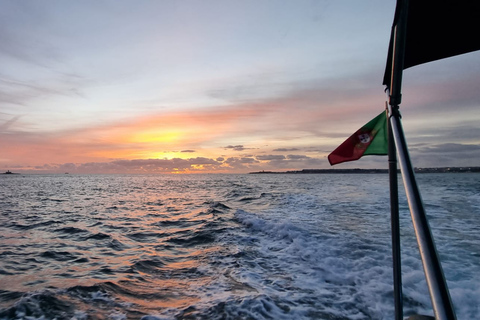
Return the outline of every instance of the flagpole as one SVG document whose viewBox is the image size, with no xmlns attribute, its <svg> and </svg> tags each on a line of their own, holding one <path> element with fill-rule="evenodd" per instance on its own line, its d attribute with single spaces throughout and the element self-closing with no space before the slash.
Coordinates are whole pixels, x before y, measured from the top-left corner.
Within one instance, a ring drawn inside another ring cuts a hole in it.
<svg viewBox="0 0 480 320">
<path fill-rule="evenodd" d="M 391 221 L 392 253 L 393 269 L 394 291 L 395 315 L 395 320 L 403 320 L 403 301 L 402 284 L 401 261 L 400 233 L 399 212 L 397 167 L 396 148 L 390 121 L 387 121 L 388 134 L 388 153 L 389 173 L 390 195 Z M 387 120 L 389 119 L 391 113 L 387 106 L 386 110 L 387 114 Z"/>
<path fill-rule="evenodd" d="M 402 9 L 399 15 L 398 20 L 394 29 L 394 36 L 391 78 L 390 81 L 390 91 L 389 108 L 390 114 L 389 121 L 397 150 L 400 167 L 413 223 L 428 287 L 436 320 L 451 320 L 456 318 L 447 285 L 429 225 L 414 173 L 407 146 L 400 118 L 399 105 L 401 102 L 401 87 L 404 63 L 406 32 L 406 28 L 408 9 L 408 0 L 398 0 L 402 2 Z"/>
</svg>

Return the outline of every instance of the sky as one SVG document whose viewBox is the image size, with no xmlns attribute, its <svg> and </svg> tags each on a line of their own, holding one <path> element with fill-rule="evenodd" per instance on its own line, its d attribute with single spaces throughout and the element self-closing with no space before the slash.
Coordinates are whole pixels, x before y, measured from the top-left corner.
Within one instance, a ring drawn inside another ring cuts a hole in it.
<svg viewBox="0 0 480 320">
<path fill-rule="evenodd" d="M 251 0 L 233 1 L 227 0 L 141 1 L 111 0 L 0 0 L 0 170 L 27 173 L 241 173 L 265 170 L 282 171 L 321 168 L 388 168 L 385 156 L 366 156 L 359 160 L 330 167 L 326 156 L 359 128 L 384 110 L 386 97 L 382 83 L 395 5 L 394 0 L 344 0 L 340 1 L 304 0 L 289 1 Z M 409 68 L 404 71 L 401 110 L 404 129 L 414 167 L 480 166 L 480 51 Z"/>
</svg>

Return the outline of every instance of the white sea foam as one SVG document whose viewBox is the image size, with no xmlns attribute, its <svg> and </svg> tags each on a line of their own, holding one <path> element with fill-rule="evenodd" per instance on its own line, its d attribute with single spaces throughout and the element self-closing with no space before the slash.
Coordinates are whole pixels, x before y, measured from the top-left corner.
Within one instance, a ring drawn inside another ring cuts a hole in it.
<svg viewBox="0 0 480 320">
<path fill-rule="evenodd" d="M 382 248 L 374 248 L 369 252 L 373 255 L 365 256 L 359 252 L 361 243 L 344 239 L 340 236 L 324 237 L 319 238 L 288 220 L 280 222 L 261 219 L 257 215 L 238 210 L 236 216 L 239 221 L 250 228 L 255 238 L 256 261 L 260 268 L 253 269 L 259 273 L 257 286 L 258 290 L 279 298 L 283 300 L 296 299 L 309 299 L 312 305 L 305 310 L 297 310 L 303 317 L 307 317 L 312 313 L 322 310 L 326 313 L 334 313 L 338 316 L 345 316 L 353 318 L 382 318 L 382 312 L 388 313 L 390 304 L 388 297 L 391 287 L 387 253 L 381 252 Z M 266 277 L 273 284 L 266 287 L 262 285 Z M 335 308 L 325 308 L 325 304 L 335 306 Z M 290 293 L 290 288 L 295 288 L 295 294 Z M 246 273 L 251 274 L 252 269 L 248 268 Z M 240 273 L 239 278 L 245 278 L 245 275 Z M 248 279 L 251 285 L 253 279 Z"/>
<path fill-rule="evenodd" d="M 393 290 L 388 211 L 380 204 L 381 198 L 363 194 L 364 198 L 369 200 L 362 202 L 362 211 L 357 211 L 356 205 L 346 204 L 343 213 L 337 209 L 343 205 L 333 203 L 330 209 L 328 199 L 317 199 L 315 195 L 291 194 L 285 196 L 281 207 L 255 213 L 238 210 L 235 217 L 252 232 L 247 235 L 252 238 L 259 256 L 268 257 L 269 263 L 289 274 L 293 274 L 293 285 L 303 290 L 311 290 L 313 296 L 324 298 L 323 302 L 332 297 L 333 310 L 341 310 L 342 316 L 376 319 L 385 319 L 393 317 Z M 445 220 L 434 221 L 435 232 L 440 239 L 437 243 L 439 252 L 444 257 L 444 268 L 448 277 L 452 299 L 457 308 L 458 319 L 470 319 L 479 316 L 480 295 L 478 269 L 478 265 L 473 265 L 468 255 L 478 255 L 474 248 L 474 244 L 478 245 L 478 223 L 467 226 L 468 220 L 452 220 L 452 211 L 448 204 L 443 204 L 439 194 L 430 194 L 427 203 L 433 202 L 441 204 L 436 208 L 431 208 L 428 215 L 438 220 L 445 215 Z M 402 223 L 403 279 L 406 315 L 414 313 L 433 315 L 428 291 L 408 211 L 403 200 L 401 204 L 402 212 Z M 476 194 L 470 193 L 463 205 L 456 199 L 457 204 L 461 205 L 459 211 L 465 213 L 462 207 L 477 203 Z M 462 245 L 461 237 L 472 237 L 467 242 L 471 243 L 470 248 L 465 249 Z M 322 207 L 318 200 L 328 205 Z M 350 308 L 352 302 L 356 308 Z M 320 206 L 324 210 L 316 210 Z M 313 210 L 316 217 L 312 217 Z"/>
<path fill-rule="evenodd" d="M 127 319 L 127 315 L 123 313 L 115 312 L 109 315 L 109 319 L 114 320 L 125 320 Z"/>
<path fill-rule="evenodd" d="M 77 310 L 74 314 L 74 316 L 70 319 L 73 320 L 87 320 L 88 318 L 88 314 L 84 312 L 78 311 Z"/>
</svg>

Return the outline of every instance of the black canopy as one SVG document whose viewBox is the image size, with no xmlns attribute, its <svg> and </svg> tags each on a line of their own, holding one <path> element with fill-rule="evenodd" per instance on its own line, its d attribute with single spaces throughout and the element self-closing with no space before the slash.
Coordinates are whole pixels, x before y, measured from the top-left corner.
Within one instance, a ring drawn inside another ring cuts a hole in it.
<svg viewBox="0 0 480 320">
<path fill-rule="evenodd" d="M 410 0 L 408 6 L 407 25 L 404 64 L 404 69 L 417 65 L 473 51 L 480 50 L 480 0 Z M 390 42 L 389 50 L 383 84 L 389 86 L 390 82 L 394 29 L 397 23 L 401 10 L 404 10 L 402 0 L 397 0 L 397 4 Z"/>
</svg>

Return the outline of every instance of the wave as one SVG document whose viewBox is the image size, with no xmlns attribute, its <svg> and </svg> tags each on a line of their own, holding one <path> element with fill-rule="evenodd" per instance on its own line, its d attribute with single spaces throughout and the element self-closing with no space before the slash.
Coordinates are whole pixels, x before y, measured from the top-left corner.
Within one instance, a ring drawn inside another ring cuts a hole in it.
<svg viewBox="0 0 480 320">
<path fill-rule="evenodd" d="M 186 247 L 190 247 L 198 245 L 202 245 L 211 243 L 215 241 L 215 236 L 210 233 L 212 232 L 208 231 L 200 231 L 202 232 L 197 232 L 192 236 L 187 235 L 186 237 L 179 237 L 171 238 L 167 241 L 171 243 L 172 243 Z"/>
<path fill-rule="evenodd" d="M 39 293 L 34 293 L 25 295 L 11 307 L 0 311 L 0 319 L 4 320 L 11 319 L 72 319 L 75 315 L 75 308 L 73 305 L 61 300 L 51 291 L 46 291 Z"/>
<path fill-rule="evenodd" d="M 79 256 L 75 254 L 68 252 L 62 251 L 58 251 L 48 250 L 50 251 L 46 251 L 41 254 L 40 253 L 40 257 L 54 260 L 59 261 L 68 261 L 75 260 L 79 259 Z"/>
<path fill-rule="evenodd" d="M 127 237 L 137 242 L 144 243 L 150 243 L 155 242 L 159 239 L 164 238 L 169 235 L 163 232 L 145 231 L 141 231 L 139 232 L 135 232 L 126 234 L 126 238 Z"/>
<path fill-rule="evenodd" d="M 24 224 L 16 222 L 15 221 L 9 224 L 8 226 L 14 229 L 23 230 L 29 230 L 44 227 L 48 227 L 55 224 L 62 224 L 63 222 L 59 220 L 50 220 L 42 222 L 29 224 Z"/>
<path fill-rule="evenodd" d="M 151 274 L 160 272 L 165 266 L 166 264 L 162 261 L 157 258 L 152 258 L 154 259 L 144 260 L 135 261 L 131 267 L 134 270 L 140 271 L 142 272 Z"/>
<path fill-rule="evenodd" d="M 286 320 L 303 318 L 306 314 L 303 312 L 292 312 L 292 308 L 296 305 L 285 301 L 278 301 L 266 295 L 258 295 L 254 296 L 232 299 L 221 301 L 205 309 L 201 307 L 197 309 L 193 306 L 186 309 L 175 315 L 175 319 L 199 319 L 210 320 L 233 319 L 273 319 Z M 334 319 L 330 317 L 311 317 L 318 319 Z M 145 318 L 141 320 L 145 320 L 162 319 L 160 318 Z"/>
<path fill-rule="evenodd" d="M 99 232 L 98 233 L 94 233 L 89 235 L 85 237 L 84 236 L 84 240 L 100 240 L 111 239 L 111 235 L 105 233 Z"/>
<path fill-rule="evenodd" d="M 0 302 L 4 302 L 13 301 L 18 299 L 24 295 L 24 293 L 22 292 L 13 291 L 5 290 L 0 289 Z"/>
<path fill-rule="evenodd" d="M 63 233 L 71 235 L 71 234 L 75 234 L 88 232 L 87 230 L 74 227 L 64 227 L 62 228 L 61 228 L 53 230 L 55 232 Z"/>
</svg>

